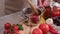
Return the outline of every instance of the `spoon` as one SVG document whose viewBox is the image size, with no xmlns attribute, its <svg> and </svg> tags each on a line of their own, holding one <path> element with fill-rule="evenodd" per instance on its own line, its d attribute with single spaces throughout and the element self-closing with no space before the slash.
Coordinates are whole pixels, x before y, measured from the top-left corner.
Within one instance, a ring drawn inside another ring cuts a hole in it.
<svg viewBox="0 0 60 34">
<path fill-rule="evenodd" d="M 36 8 L 34 6 L 30 0 L 26 0 L 30 6 L 33 11 L 38 14 L 38 12 Z"/>
</svg>

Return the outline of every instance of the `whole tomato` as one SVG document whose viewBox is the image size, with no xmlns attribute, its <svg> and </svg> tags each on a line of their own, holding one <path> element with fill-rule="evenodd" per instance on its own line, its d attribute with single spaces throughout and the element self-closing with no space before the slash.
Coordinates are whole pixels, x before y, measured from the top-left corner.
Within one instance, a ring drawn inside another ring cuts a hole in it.
<svg viewBox="0 0 60 34">
<path fill-rule="evenodd" d="M 57 12 L 58 11 L 58 7 L 54 6 L 53 8 L 53 12 Z"/>
<path fill-rule="evenodd" d="M 15 31 L 16 30 L 17 31 L 18 30 L 18 26 L 17 25 L 13 25 L 13 28 L 11 28 Z"/>
<path fill-rule="evenodd" d="M 38 14 L 35 14 L 35 13 L 31 15 L 31 18 L 32 22 L 36 24 L 37 23 L 38 23 L 39 18 Z"/>
<path fill-rule="evenodd" d="M 19 34 L 19 33 L 18 29 L 17 31 L 12 31 L 12 34 Z"/>
<path fill-rule="evenodd" d="M 13 31 L 12 34 L 19 34 L 19 31 Z"/>
<path fill-rule="evenodd" d="M 51 8 L 50 6 L 47 7 L 45 7 L 45 12 L 44 10 L 43 16 L 45 20 L 49 18 L 51 18 L 51 11 L 52 13 Z M 47 15 L 48 15 L 48 16 L 47 17 Z"/>
<path fill-rule="evenodd" d="M 55 5 L 53 8 L 52 15 L 53 17 L 60 16 L 60 12 Z"/>
<path fill-rule="evenodd" d="M 5 29 L 9 29 L 11 26 L 11 24 L 9 23 L 7 23 L 4 25 Z"/>
<path fill-rule="evenodd" d="M 39 27 L 43 32 L 43 33 L 47 33 L 49 30 L 49 26 L 46 24 L 40 24 Z"/>
<path fill-rule="evenodd" d="M 60 16 L 60 11 L 56 11 L 58 12 L 52 12 L 52 15 L 53 17 Z"/>
<path fill-rule="evenodd" d="M 33 30 L 32 33 L 33 34 L 43 34 L 42 30 L 38 28 L 37 28 Z"/>
<path fill-rule="evenodd" d="M 4 30 L 3 34 L 10 34 L 9 31 L 10 30 Z"/>
<path fill-rule="evenodd" d="M 10 33 L 13 34 L 17 34 L 14 32 Z"/>
<path fill-rule="evenodd" d="M 57 30 L 56 32 L 56 29 L 54 27 L 49 24 L 48 23 L 49 28 L 49 32 L 52 34 L 59 34 Z"/>
<path fill-rule="evenodd" d="M 17 31 L 15 31 L 16 34 L 20 34 L 19 33 L 18 29 Z"/>
</svg>

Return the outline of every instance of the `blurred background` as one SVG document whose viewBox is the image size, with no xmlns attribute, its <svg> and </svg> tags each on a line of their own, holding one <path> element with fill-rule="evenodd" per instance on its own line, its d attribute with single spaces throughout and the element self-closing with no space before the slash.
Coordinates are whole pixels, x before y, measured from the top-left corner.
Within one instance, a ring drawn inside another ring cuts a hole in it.
<svg viewBox="0 0 60 34">
<path fill-rule="evenodd" d="M 14 13 L 21 11 L 23 8 L 28 7 L 29 7 L 28 3 L 24 0 L 0 0 L 0 16 L 2 16 Z M 36 6 L 37 6 L 38 0 L 31 0 L 32 3 Z M 60 0 L 53 0 L 59 2 L 60 4 Z"/>
<path fill-rule="evenodd" d="M 0 16 L 9 15 L 7 14 L 15 13 L 23 9 L 25 6 L 26 5 L 24 0 L 0 0 Z"/>
<path fill-rule="evenodd" d="M 23 8 L 28 7 L 29 7 L 28 2 L 27 4 L 26 0 L 0 0 L 0 16 L 2 16 L 14 13 L 21 11 Z M 36 5 L 37 5 L 37 0 L 30 0 Z"/>
</svg>

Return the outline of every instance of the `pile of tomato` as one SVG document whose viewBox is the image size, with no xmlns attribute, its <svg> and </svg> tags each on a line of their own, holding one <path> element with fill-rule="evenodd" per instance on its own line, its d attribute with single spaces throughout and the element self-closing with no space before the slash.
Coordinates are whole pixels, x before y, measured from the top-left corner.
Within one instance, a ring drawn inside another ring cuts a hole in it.
<svg viewBox="0 0 60 34">
<path fill-rule="evenodd" d="M 10 23 L 6 23 L 4 26 L 4 33 L 2 34 L 19 34 L 19 30 L 23 30 L 23 29 L 22 25 L 18 24 L 15 24 L 11 25 Z"/>
<path fill-rule="evenodd" d="M 35 28 L 32 32 L 32 34 L 48 34 L 48 32 L 51 34 L 59 34 L 58 31 L 55 30 L 55 28 L 52 28 L 54 27 L 48 24 L 40 24 L 38 28 Z"/>
<path fill-rule="evenodd" d="M 36 28 L 32 31 L 32 34 L 48 34 L 48 31 L 50 34 L 60 34 L 60 33 L 58 33 L 58 31 L 56 31 L 56 29 L 52 26 L 50 24 L 40 24 L 38 28 Z M 56 6 L 53 7 L 52 10 L 51 9 L 47 9 L 46 12 L 44 13 L 44 16 L 42 16 L 47 18 L 47 17 L 52 17 L 52 18 L 55 24 L 59 24 L 60 25 L 60 21 L 58 22 L 59 18 L 60 18 L 60 9 L 58 9 Z M 49 14 L 51 13 L 51 16 L 49 16 Z M 47 15 L 48 15 L 48 16 Z"/>
<path fill-rule="evenodd" d="M 55 25 L 60 26 L 60 9 L 59 9 L 55 6 L 54 5 L 52 12 L 52 18 L 53 20 Z"/>
</svg>

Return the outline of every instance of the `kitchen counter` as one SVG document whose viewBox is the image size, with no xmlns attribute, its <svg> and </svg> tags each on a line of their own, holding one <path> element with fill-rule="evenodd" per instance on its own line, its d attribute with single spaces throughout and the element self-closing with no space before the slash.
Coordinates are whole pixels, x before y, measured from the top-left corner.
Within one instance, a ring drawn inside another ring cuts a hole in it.
<svg viewBox="0 0 60 34">
<path fill-rule="evenodd" d="M 19 23 L 20 23 L 21 20 L 23 20 L 23 16 L 22 12 L 18 12 L 16 13 L 15 13 L 8 15 L 1 17 L 0 18 L 0 34 L 3 34 L 4 26 L 5 23 L 8 22 L 12 24 Z"/>
<path fill-rule="evenodd" d="M 4 25 L 7 21 L 8 22 L 12 24 L 16 24 L 19 23 L 23 20 L 25 19 L 23 18 L 24 16 L 22 12 L 18 12 L 16 13 L 15 13 L 8 15 L 1 17 L 0 18 L 0 34 L 3 34 L 4 29 Z M 55 28 L 58 28 L 56 29 L 60 31 L 60 26 L 55 26 Z"/>
</svg>

